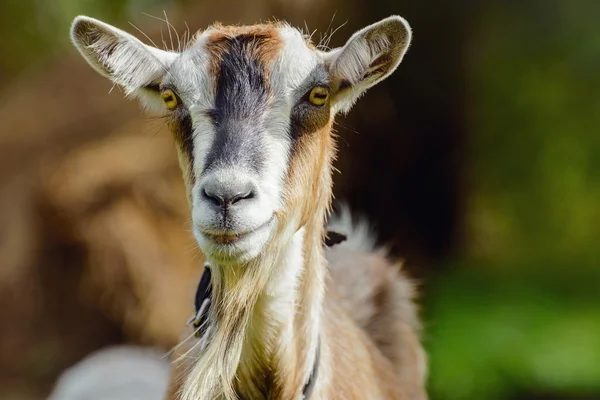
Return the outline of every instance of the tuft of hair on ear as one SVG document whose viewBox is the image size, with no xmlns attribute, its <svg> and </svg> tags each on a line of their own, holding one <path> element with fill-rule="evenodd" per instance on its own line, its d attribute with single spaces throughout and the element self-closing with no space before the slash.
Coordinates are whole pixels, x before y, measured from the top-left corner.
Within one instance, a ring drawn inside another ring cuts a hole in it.
<svg viewBox="0 0 600 400">
<path fill-rule="evenodd" d="M 334 96 L 333 101 L 336 112 L 347 112 L 358 98 L 369 88 L 389 76 L 399 65 L 411 42 L 412 32 L 408 23 L 401 16 L 391 16 L 364 28 L 354 34 L 342 48 L 338 48 L 324 54 L 325 61 L 329 68 Z"/>
</svg>

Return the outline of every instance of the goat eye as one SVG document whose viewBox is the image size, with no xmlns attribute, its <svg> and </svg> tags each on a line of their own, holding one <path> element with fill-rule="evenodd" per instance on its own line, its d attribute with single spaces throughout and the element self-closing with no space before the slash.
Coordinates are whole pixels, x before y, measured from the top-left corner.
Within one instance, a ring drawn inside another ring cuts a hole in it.
<svg viewBox="0 0 600 400">
<path fill-rule="evenodd" d="M 328 89 L 324 87 L 316 87 L 311 90 L 311 91 L 308 99 L 310 103 L 316 106 L 322 106 L 326 103 L 328 99 L 329 93 Z"/>
<path fill-rule="evenodd" d="M 172 90 L 168 89 L 166 89 L 161 93 L 161 97 L 165 104 L 168 109 L 173 109 L 178 105 L 178 101 L 176 96 Z"/>
</svg>

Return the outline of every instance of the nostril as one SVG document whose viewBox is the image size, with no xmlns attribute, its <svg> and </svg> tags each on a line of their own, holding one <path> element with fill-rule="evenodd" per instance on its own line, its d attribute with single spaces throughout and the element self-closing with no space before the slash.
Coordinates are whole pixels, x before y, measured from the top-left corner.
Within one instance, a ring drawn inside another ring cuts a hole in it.
<svg viewBox="0 0 600 400">
<path fill-rule="evenodd" d="M 199 191 L 199 196 L 205 204 L 209 204 L 213 207 L 218 207 L 222 209 L 226 209 L 233 205 L 237 205 L 243 201 L 255 198 L 258 194 L 254 185 L 249 182 L 241 182 L 233 180 L 230 182 L 220 182 L 216 180 L 212 180 L 205 183 Z"/>
<path fill-rule="evenodd" d="M 254 191 L 250 191 L 243 194 L 238 194 L 232 197 L 231 202 L 231 204 L 234 204 L 240 201 L 254 198 L 255 196 Z"/>
<path fill-rule="evenodd" d="M 222 206 L 224 203 L 223 199 L 219 196 L 215 194 L 209 192 L 205 189 L 202 189 L 201 194 L 204 199 L 208 201 L 217 206 Z"/>
</svg>

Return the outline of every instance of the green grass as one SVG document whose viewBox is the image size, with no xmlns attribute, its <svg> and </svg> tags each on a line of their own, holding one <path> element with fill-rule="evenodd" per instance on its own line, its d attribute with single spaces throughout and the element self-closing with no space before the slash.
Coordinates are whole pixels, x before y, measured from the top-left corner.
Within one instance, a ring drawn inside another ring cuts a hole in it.
<svg viewBox="0 0 600 400">
<path fill-rule="evenodd" d="M 553 393 L 569 395 L 600 393 L 600 291 L 587 290 L 588 285 L 582 285 L 582 290 L 573 293 L 571 288 L 553 278 L 538 279 L 515 268 L 503 273 L 472 268 L 461 268 L 428 285 L 426 344 L 430 357 L 430 388 L 432 399 L 460 400 L 471 399 L 505 399 L 524 393 Z M 594 275 L 587 278 L 600 283 L 600 276 Z"/>
</svg>

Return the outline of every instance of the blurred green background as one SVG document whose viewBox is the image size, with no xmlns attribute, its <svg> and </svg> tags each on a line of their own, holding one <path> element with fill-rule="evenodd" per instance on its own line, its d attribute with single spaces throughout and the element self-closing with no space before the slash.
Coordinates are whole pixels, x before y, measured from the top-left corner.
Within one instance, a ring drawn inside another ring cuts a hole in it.
<svg viewBox="0 0 600 400">
<path fill-rule="evenodd" d="M 127 22 L 156 33 L 165 25 L 144 13 L 162 17 L 165 10 L 181 34 L 187 21 L 193 31 L 216 19 L 228 23 L 250 23 L 276 16 L 324 33 L 344 24 L 332 38 L 332 46 L 341 45 L 353 30 L 393 13 L 404 16 L 413 26 L 414 40 L 404 62 L 392 78 L 367 94 L 349 116 L 340 120 L 341 150 L 335 195 L 372 218 L 380 230 L 382 242 L 392 243 L 393 253 L 406 259 L 410 273 L 421 281 L 421 300 L 425 324 L 424 339 L 430 362 L 429 388 L 432 400 L 503 399 L 600 399 L 600 120 L 600 2 L 596 0 L 460 1 L 351 0 L 259 0 L 254 2 L 150 0 L 3 0 L 0 6 L 0 100 L 9 104 L 23 85 L 50 70 L 60 70 L 62 63 L 81 63 L 68 42 L 68 26 L 76 14 L 92 15 L 140 36 Z M 10 140 L 20 137 L 19 122 L 0 128 L 6 155 Z M 24 119 L 50 112 L 43 108 L 32 110 L 24 103 Z M 16 172 L 7 161 L 2 166 L 3 183 Z"/>
</svg>

